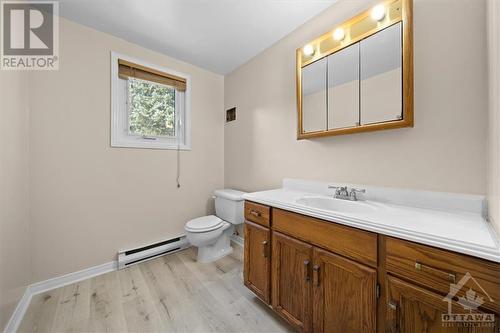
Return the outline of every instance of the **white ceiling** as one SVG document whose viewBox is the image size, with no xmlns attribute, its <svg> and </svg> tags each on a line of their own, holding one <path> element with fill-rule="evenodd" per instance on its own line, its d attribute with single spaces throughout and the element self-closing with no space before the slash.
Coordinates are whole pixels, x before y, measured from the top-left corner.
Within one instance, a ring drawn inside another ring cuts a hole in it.
<svg viewBox="0 0 500 333">
<path fill-rule="evenodd" d="M 335 2 L 337 0 L 60 0 L 60 15 L 74 21 L 111 34 L 147 48 L 160 52 L 220 74 L 227 74 L 253 57 Z"/>
</svg>

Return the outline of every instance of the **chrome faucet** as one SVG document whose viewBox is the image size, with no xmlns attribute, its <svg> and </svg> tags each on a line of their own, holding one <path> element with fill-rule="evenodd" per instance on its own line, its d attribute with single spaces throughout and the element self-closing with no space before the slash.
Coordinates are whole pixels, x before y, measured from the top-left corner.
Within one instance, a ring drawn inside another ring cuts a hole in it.
<svg viewBox="0 0 500 333">
<path fill-rule="evenodd" d="M 334 198 L 339 199 L 354 201 L 358 201 L 357 194 L 358 193 L 366 193 L 366 190 L 364 189 L 350 188 L 350 191 L 347 186 L 331 186 L 331 185 L 327 187 L 330 189 L 335 189 Z"/>
</svg>

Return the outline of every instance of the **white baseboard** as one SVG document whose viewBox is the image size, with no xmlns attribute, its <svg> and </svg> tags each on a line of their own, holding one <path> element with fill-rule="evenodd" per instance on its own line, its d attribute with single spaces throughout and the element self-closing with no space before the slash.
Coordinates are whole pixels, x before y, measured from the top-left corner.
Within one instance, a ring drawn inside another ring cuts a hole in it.
<svg viewBox="0 0 500 333">
<path fill-rule="evenodd" d="M 35 283 L 29 286 L 32 292 L 32 295 L 34 295 L 50 290 L 68 285 L 77 282 L 93 277 L 106 273 L 117 270 L 117 261 L 113 261 L 104 264 L 92 267 L 82 270 L 64 275 L 43 281 Z"/>
<path fill-rule="evenodd" d="M 57 277 L 32 284 L 27 287 L 25 292 L 18 304 L 4 330 L 4 333 L 15 333 L 17 330 L 24 316 L 33 296 L 53 289 L 61 287 L 87 279 L 116 270 L 118 266 L 117 261 L 113 261 L 107 263 Z"/>
<path fill-rule="evenodd" d="M 242 247 L 244 247 L 244 238 L 240 236 L 236 235 L 232 235 L 231 237 L 231 241 L 232 241 Z"/>
<path fill-rule="evenodd" d="M 31 301 L 32 297 L 30 290 L 30 286 L 28 286 L 25 291 L 22 297 L 19 301 L 7 324 L 4 329 L 4 333 L 12 333 L 16 332 L 22 320 Z"/>
</svg>

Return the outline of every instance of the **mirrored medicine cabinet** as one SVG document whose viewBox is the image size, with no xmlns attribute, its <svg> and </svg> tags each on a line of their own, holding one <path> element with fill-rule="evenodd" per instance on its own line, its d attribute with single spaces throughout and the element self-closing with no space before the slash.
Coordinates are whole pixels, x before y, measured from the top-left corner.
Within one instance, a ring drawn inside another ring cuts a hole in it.
<svg viewBox="0 0 500 333">
<path fill-rule="evenodd" d="M 412 20 L 412 0 L 388 0 L 353 18 L 297 50 L 297 73 L 298 138 L 300 139 L 413 126 L 413 71 Z"/>
</svg>

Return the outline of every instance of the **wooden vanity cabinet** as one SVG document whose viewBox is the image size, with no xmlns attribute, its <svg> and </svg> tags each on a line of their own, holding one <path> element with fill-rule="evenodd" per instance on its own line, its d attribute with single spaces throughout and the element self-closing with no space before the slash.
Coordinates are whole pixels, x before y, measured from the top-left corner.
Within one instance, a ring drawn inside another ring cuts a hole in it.
<svg viewBox="0 0 500 333">
<path fill-rule="evenodd" d="M 313 273 L 312 277 L 313 291 L 313 331 L 326 333 L 333 332 L 361 332 L 376 333 L 377 285 L 377 270 L 324 250 L 315 247 L 313 251 Z"/>
<path fill-rule="evenodd" d="M 337 254 L 372 267 L 377 267 L 377 235 L 373 233 L 329 222 L 279 209 L 273 209 L 272 214 L 273 218 L 272 223 L 272 228 L 273 232 L 278 231 L 282 233 Z"/>
<path fill-rule="evenodd" d="M 248 201 L 245 206 L 245 242 L 244 283 L 261 299 L 268 304 L 299 332 L 343 332 L 376 332 L 377 286 L 377 248 L 377 238 L 375 234 L 338 225 L 277 209 L 273 209 Z M 269 239 L 272 239 L 270 260 L 266 252 Z M 272 291 L 269 299 L 269 287 Z M 269 276 L 269 264 L 271 271 Z"/>
<path fill-rule="evenodd" d="M 448 312 L 448 303 L 443 301 L 443 296 L 434 292 L 420 287 L 412 283 L 403 281 L 394 277 L 389 276 L 387 280 L 388 300 L 388 306 L 386 314 L 386 332 L 397 333 L 494 333 L 498 333 L 498 319 L 495 327 L 447 327 L 443 326 L 442 315 Z M 452 301 L 450 305 L 453 313 L 467 313 L 456 301 Z M 486 312 L 480 309 L 474 313 Z"/>
<path fill-rule="evenodd" d="M 245 219 L 247 220 L 265 227 L 270 227 L 270 207 L 256 203 L 246 201 L 244 207 L 244 211 Z"/>
<path fill-rule="evenodd" d="M 385 266 L 387 270 L 387 303 L 386 322 L 387 332 L 409 333 L 418 332 L 432 333 L 437 332 L 467 333 L 500 332 L 500 305 L 498 301 L 500 293 L 500 264 L 448 251 L 389 237 L 386 237 L 385 248 Z M 449 303 L 453 314 L 482 313 L 494 314 L 496 322 L 480 327 L 461 327 L 457 325 L 450 327 L 443 326 L 442 315 L 448 313 L 448 307 Z M 457 302 L 458 297 L 468 298 L 467 292 L 473 290 L 472 298 L 480 297 L 482 304 L 476 309 L 467 310 Z M 444 298 L 451 292 L 451 285 L 458 286 L 449 302 Z"/>
<path fill-rule="evenodd" d="M 300 332 L 311 332 L 312 328 L 311 311 L 311 273 L 313 246 L 278 232 L 273 232 L 272 251 L 272 306 L 274 310 L 283 317 Z"/>
<path fill-rule="evenodd" d="M 461 254 L 394 238 L 258 204 L 247 202 L 245 212 L 245 237 L 244 284 L 299 332 L 330 333 L 373 333 L 377 332 L 398 333 L 500 333 L 500 264 Z M 495 314 L 495 325 L 476 327 L 443 326 L 442 315 L 448 313 L 448 302 L 444 299 L 450 290 L 450 283 L 461 286 L 449 304 L 454 313 L 470 313 L 458 301 L 458 297 L 465 297 L 468 290 L 472 289 L 486 302 L 471 312 Z M 462 278 L 470 276 L 467 282 Z"/>
<path fill-rule="evenodd" d="M 273 231 L 272 274 L 272 307 L 300 332 L 376 332 L 376 293 L 377 283 L 376 270 L 280 233 Z"/>
<path fill-rule="evenodd" d="M 450 284 L 463 282 L 463 288 L 457 291 L 457 296 L 465 296 L 465 291 L 471 288 L 485 300 L 491 298 L 497 302 L 485 302 L 484 305 L 494 312 L 500 313 L 500 264 L 424 245 L 389 237 L 386 237 L 386 264 L 387 272 L 445 295 L 450 291 Z"/>
<path fill-rule="evenodd" d="M 268 305 L 270 302 L 270 272 L 271 254 L 270 256 L 271 235 L 270 230 L 257 224 L 253 223 L 247 221 L 244 226 L 244 284 Z"/>
</svg>

